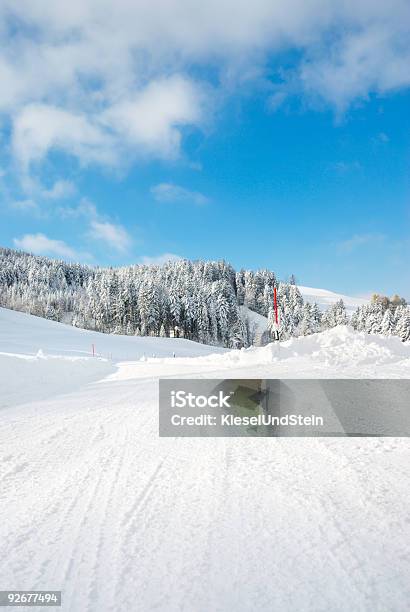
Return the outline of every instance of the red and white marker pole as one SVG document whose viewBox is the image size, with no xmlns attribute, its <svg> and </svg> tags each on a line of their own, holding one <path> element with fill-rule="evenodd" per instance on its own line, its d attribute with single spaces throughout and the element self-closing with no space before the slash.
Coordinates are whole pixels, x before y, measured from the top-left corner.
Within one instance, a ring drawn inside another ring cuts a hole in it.
<svg viewBox="0 0 410 612">
<path fill-rule="evenodd" d="M 274 331 L 275 340 L 279 340 L 279 319 L 278 315 L 277 294 L 277 289 L 278 288 L 274 287 L 274 306 L 275 326 L 275 333 Z"/>
</svg>

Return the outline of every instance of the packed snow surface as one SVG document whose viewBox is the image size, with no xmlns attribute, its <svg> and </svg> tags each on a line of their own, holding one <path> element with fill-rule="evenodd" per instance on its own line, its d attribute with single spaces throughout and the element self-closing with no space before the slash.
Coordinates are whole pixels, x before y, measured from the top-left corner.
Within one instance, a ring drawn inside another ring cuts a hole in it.
<svg viewBox="0 0 410 612">
<path fill-rule="evenodd" d="M 410 447 L 405 438 L 237 438 L 158 438 L 158 377 L 185 377 L 410 377 L 410 347 L 397 339 L 357 334 L 346 326 L 306 338 L 244 351 L 223 351 L 181 340 L 103 336 L 0 308 L 0 386 L 2 393 L 0 435 L 0 545 L 2 552 L 0 579 L 3 589 L 62 589 L 63 610 L 78 612 L 179 611 L 345 611 L 408 610 L 410 557 L 408 546 L 410 531 L 408 504 Z M 92 357 L 90 343 L 94 343 L 102 357 Z"/>
</svg>

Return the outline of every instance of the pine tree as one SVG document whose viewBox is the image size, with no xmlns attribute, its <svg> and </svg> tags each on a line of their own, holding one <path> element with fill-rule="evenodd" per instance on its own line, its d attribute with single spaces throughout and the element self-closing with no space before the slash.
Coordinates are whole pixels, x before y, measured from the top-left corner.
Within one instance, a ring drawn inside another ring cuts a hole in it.
<svg viewBox="0 0 410 612">
<path fill-rule="evenodd" d="M 365 331 L 370 334 L 377 334 L 381 333 L 382 324 L 383 318 L 383 307 L 381 303 L 376 301 L 370 304 L 367 311 L 367 315 L 365 325 Z"/>
<path fill-rule="evenodd" d="M 342 299 L 340 299 L 334 304 L 328 308 L 322 316 L 322 325 L 323 329 L 330 329 L 340 325 L 345 325 L 348 323 L 348 319 L 344 303 Z"/>
<path fill-rule="evenodd" d="M 108 268 L 93 268 L 0 248 L 0 305 L 81 327 L 108 333 L 164 335 L 178 335 L 202 342 L 230 346 L 246 346 L 251 343 L 253 333 L 248 319 L 243 317 L 239 308 L 242 303 L 250 309 L 268 317 L 269 330 L 274 330 L 273 289 L 277 287 L 281 339 L 285 339 L 295 335 L 305 335 L 346 323 L 348 318 L 342 301 L 335 304 L 322 314 L 316 304 L 305 303 L 296 285 L 277 281 L 273 272 L 266 270 L 235 272 L 227 262 L 178 261 L 159 266 L 134 265 L 116 269 Z M 406 340 L 408 336 L 408 307 L 402 298 L 379 296 L 373 302 L 359 307 L 351 318 L 352 327 L 359 331 L 397 335 Z"/>
<path fill-rule="evenodd" d="M 406 342 L 410 340 L 410 310 L 407 306 L 406 308 L 404 308 L 400 317 L 397 323 L 396 332 L 403 342 Z"/>
<path fill-rule="evenodd" d="M 394 318 L 391 310 L 387 309 L 384 314 L 383 317 L 380 330 L 381 334 L 382 334 L 386 336 L 390 336 L 393 334 L 394 328 Z"/>
</svg>

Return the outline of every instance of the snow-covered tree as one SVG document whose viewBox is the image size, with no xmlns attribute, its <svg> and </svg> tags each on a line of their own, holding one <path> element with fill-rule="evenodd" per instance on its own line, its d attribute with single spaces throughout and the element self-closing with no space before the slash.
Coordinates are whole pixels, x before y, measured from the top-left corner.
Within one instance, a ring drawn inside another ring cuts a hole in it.
<svg viewBox="0 0 410 612">
<path fill-rule="evenodd" d="M 345 308 L 341 301 L 331 307 L 322 316 L 316 304 L 305 303 L 297 285 L 278 281 L 274 273 L 268 270 L 240 270 L 237 274 L 227 262 L 177 260 L 160 266 L 135 265 L 118 268 L 100 268 L 50 259 L 0 247 L 0 305 L 81 327 L 107 333 L 118 333 L 130 335 L 175 335 L 206 343 L 230 346 L 248 346 L 253 343 L 254 333 L 242 305 L 268 318 L 268 329 L 274 330 L 273 294 L 276 286 L 278 303 L 280 338 L 285 339 L 295 335 L 305 335 L 348 322 Z M 353 314 L 351 322 L 354 328 L 361 331 L 398 335 L 404 340 L 408 338 L 408 309 L 403 299 L 396 296 L 384 299 L 379 297 L 372 302 L 361 307 Z"/>
<path fill-rule="evenodd" d="M 387 309 L 384 314 L 383 317 L 380 328 L 380 333 L 386 336 L 388 336 L 393 335 L 395 322 L 393 314 L 391 310 L 392 309 Z"/>
<path fill-rule="evenodd" d="M 410 308 L 406 307 L 402 311 L 400 316 L 397 322 L 396 330 L 396 334 L 400 337 L 402 341 L 410 341 Z"/>
<path fill-rule="evenodd" d="M 331 305 L 322 315 L 322 325 L 323 329 L 329 329 L 335 327 L 339 325 L 345 325 L 348 323 L 348 319 L 345 306 L 343 300 L 341 299 L 336 302 L 336 303 Z"/>
</svg>

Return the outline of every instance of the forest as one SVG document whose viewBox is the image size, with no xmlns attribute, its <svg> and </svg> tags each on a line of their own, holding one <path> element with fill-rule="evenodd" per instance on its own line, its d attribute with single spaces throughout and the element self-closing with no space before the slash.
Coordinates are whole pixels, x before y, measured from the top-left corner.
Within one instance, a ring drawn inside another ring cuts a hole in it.
<svg viewBox="0 0 410 612">
<path fill-rule="evenodd" d="M 250 347 L 255 341 L 255 328 L 247 312 L 256 312 L 268 318 L 268 331 L 263 340 L 269 343 L 274 331 L 273 292 L 277 288 L 279 314 L 279 331 L 281 339 L 312 334 L 343 324 L 350 324 L 358 331 L 388 335 L 398 335 L 403 341 L 410 340 L 410 309 L 402 299 L 389 299 L 378 296 L 355 312 L 350 320 L 341 299 L 322 313 L 315 303 L 305 302 L 292 277 L 288 282 L 278 279 L 274 272 L 267 270 L 236 270 L 224 261 L 202 261 L 176 260 L 160 266 L 148 265 L 134 265 L 117 268 L 93 267 L 35 255 L 0 247 L 0 306 L 16 310 L 79 327 L 109 333 L 143 336 L 182 337 L 203 343 L 235 348 Z"/>
</svg>

